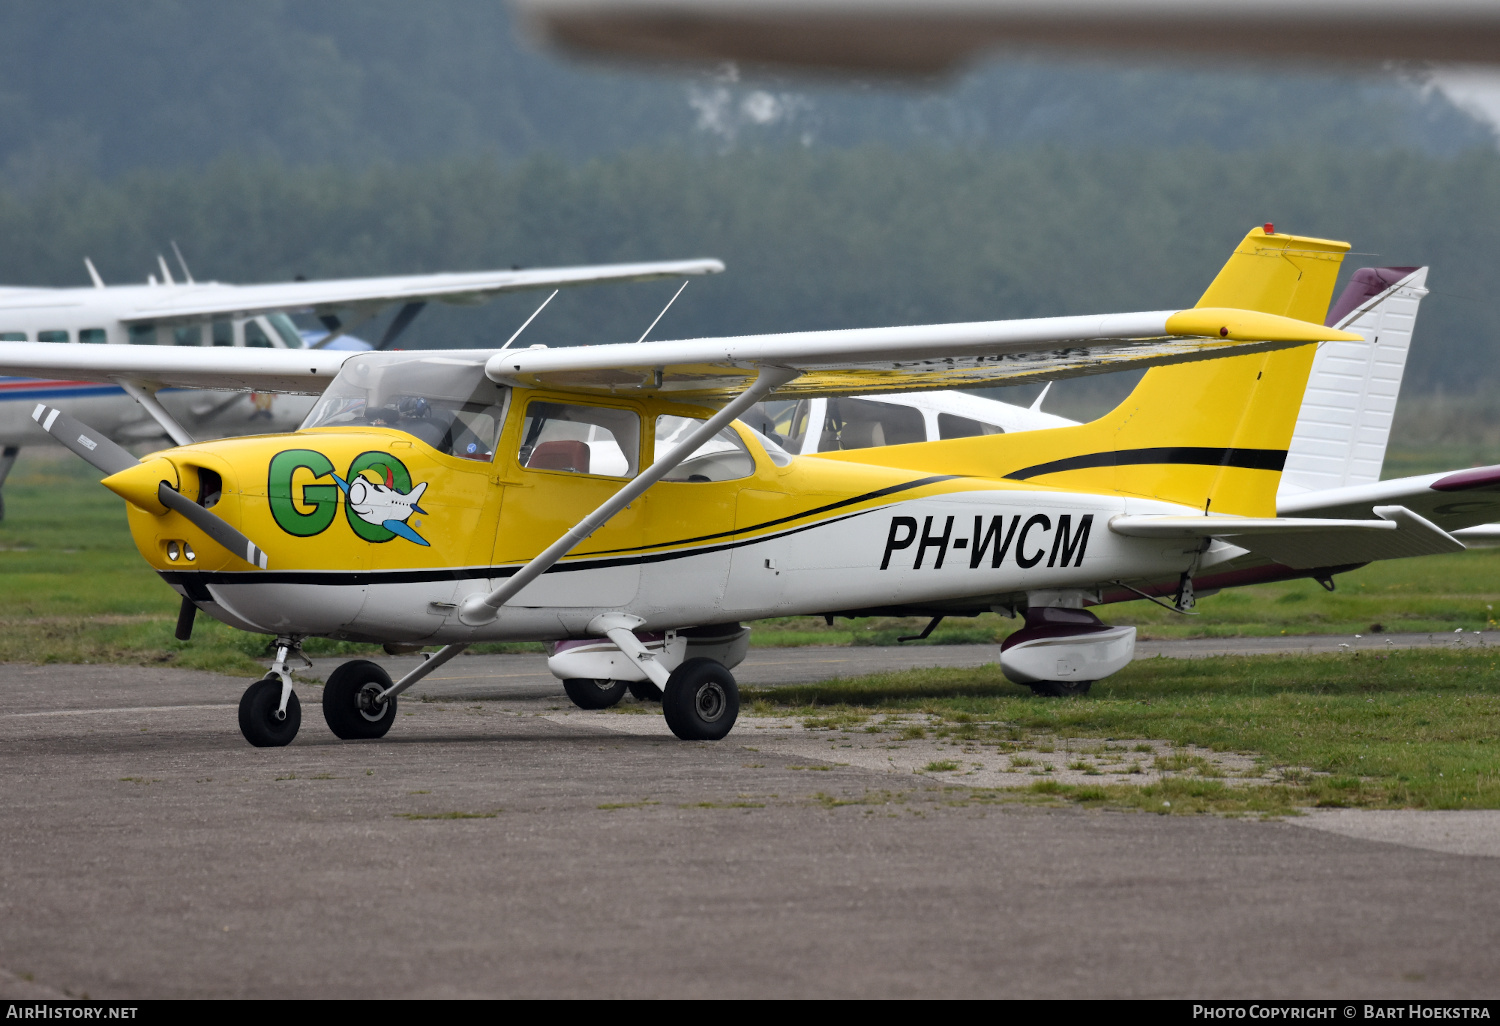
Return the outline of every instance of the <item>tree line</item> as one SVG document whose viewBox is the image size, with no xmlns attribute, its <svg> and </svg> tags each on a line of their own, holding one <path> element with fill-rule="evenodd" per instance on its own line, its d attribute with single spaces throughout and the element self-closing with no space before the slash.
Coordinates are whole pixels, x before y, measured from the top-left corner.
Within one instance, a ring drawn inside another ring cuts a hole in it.
<svg viewBox="0 0 1500 1026">
<path fill-rule="evenodd" d="M 1045 146 L 1000 151 L 862 147 L 823 150 L 792 147 L 711 154 L 682 149 L 642 149 L 583 162 L 538 155 L 512 161 L 470 156 L 402 165 L 290 166 L 272 159 L 222 158 L 204 168 L 130 173 L 110 179 L 62 175 L 21 189 L 0 187 L 0 284 L 83 285 L 86 255 L 110 281 L 141 281 L 175 239 L 198 277 L 236 282 L 706 256 L 725 259 L 728 273 L 691 285 L 653 335 L 661 338 L 1189 306 L 1194 302 L 1247 228 L 1271 220 L 1283 231 L 1349 240 L 1355 252 L 1344 266 L 1430 264 L 1433 270 L 1407 378 L 1411 392 L 1465 392 L 1492 387 L 1498 374 L 1494 279 L 1500 264 L 1500 155 L 1478 149 L 1454 157 L 1309 147 L 1224 154 L 1205 148 L 1091 151 Z M 676 287 L 661 283 L 564 292 L 528 332 L 527 341 L 553 345 L 634 340 Z M 441 308 L 424 313 L 403 342 L 412 347 L 495 345 L 506 337 L 542 297 L 517 295 L 480 308 Z"/>
</svg>

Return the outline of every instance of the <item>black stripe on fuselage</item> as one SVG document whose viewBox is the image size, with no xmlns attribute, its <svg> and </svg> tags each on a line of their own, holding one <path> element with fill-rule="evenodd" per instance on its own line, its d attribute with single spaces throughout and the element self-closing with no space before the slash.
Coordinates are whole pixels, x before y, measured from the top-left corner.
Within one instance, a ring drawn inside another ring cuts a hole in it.
<svg viewBox="0 0 1500 1026">
<path fill-rule="evenodd" d="M 331 571 L 293 571 L 225 572 L 159 571 L 160 576 L 168 583 L 191 589 L 208 585 L 291 584 L 326 586 L 365 586 L 375 584 L 397 584 L 508 578 L 521 570 L 519 566 L 493 567 L 475 567 L 353 572 Z M 768 540 L 784 538 L 823 526 L 827 526 L 888 508 L 883 506 L 794 528 L 771 535 L 674 552 L 655 553 L 599 559 L 581 559 L 553 565 L 546 573 L 560 573 L 663 562 L 738 548 Z"/>
<path fill-rule="evenodd" d="M 1154 447 L 1088 454 L 1066 458 L 1032 466 L 1006 474 L 1006 479 L 1023 480 L 1060 472 L 1116 466 L 1161 465 L 1198 465 L 1274 471 L 1279 472 L 1283 469 L 1287 455 L 1285 450 L 1209 447 Z"/>
<path fill-rule="evenodd" d="M 715 533 L 660 543 L 596 551 L 591 555 L 611 555 L 617 553 L 636 552 L 690 545 L 744 534 L 775 527 L 811 516 L 816 516 L 863 502 L 884 497 L 923 486 L 955 479 L 958 475 L 935 475 L 912 481 L 890 486 L 787 516 L 753 525 Z"/>
</svg>

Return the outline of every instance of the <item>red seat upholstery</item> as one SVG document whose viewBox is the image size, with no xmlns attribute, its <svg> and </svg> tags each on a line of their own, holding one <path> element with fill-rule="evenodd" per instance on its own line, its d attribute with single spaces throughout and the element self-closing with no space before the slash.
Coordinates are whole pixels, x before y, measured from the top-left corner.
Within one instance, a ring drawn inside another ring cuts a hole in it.
<svg viewBox="0 0 1500 1026">
<path fill-rule="evenodd" d="M 587 474 L 590 470 L 590 448 L 586 442 L 574 440 L 555 440 L 540 443 L 533 449 L 527 464 L 528 468 L 566 471 Z"/>
</svg>

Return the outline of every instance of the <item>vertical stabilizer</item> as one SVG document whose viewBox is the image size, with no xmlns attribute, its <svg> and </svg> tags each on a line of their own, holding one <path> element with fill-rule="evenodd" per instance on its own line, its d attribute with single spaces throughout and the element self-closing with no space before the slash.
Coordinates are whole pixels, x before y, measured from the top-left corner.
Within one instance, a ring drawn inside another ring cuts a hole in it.
<svg viewBox="0 0 1500 1026">
<path fill-rule="evenodd" d="M 1356 272 L 1332 309 L 1327 324 L 1365 335 L 1367 342 L 1330 342 L 1319 345 L 1289 451 L 1280 489 L 1282 495 L 1371 483 L 1379 480 L 1420 302 L 1424 295 L 1428 268 L 1363 268 Z"/>
</svg>

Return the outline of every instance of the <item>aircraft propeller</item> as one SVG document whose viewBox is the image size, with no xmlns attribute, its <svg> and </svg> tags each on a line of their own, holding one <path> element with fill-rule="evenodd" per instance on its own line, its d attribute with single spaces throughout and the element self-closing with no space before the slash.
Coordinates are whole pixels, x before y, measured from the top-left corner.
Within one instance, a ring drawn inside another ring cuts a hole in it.
<svg viewBox="0 0 1500 1026">
<path fill-rule="evenodd" d="M 224 549 L 261 569 L 267 569 L 268 558 L 264 550 L 235 528 L 205 507 L 184 495 L 165 480 L 159 480 L 153 490 L 146 481 L 105 483 L 138 506 L 149 509 L 153 498 L 162 507 L 177 512 Z M 39 403 L 33 411 L 33 419 L 59 442 L 109 478 L 146 466 L 124 449 L 96 431 L 59 409 Z"/>
</svg>

